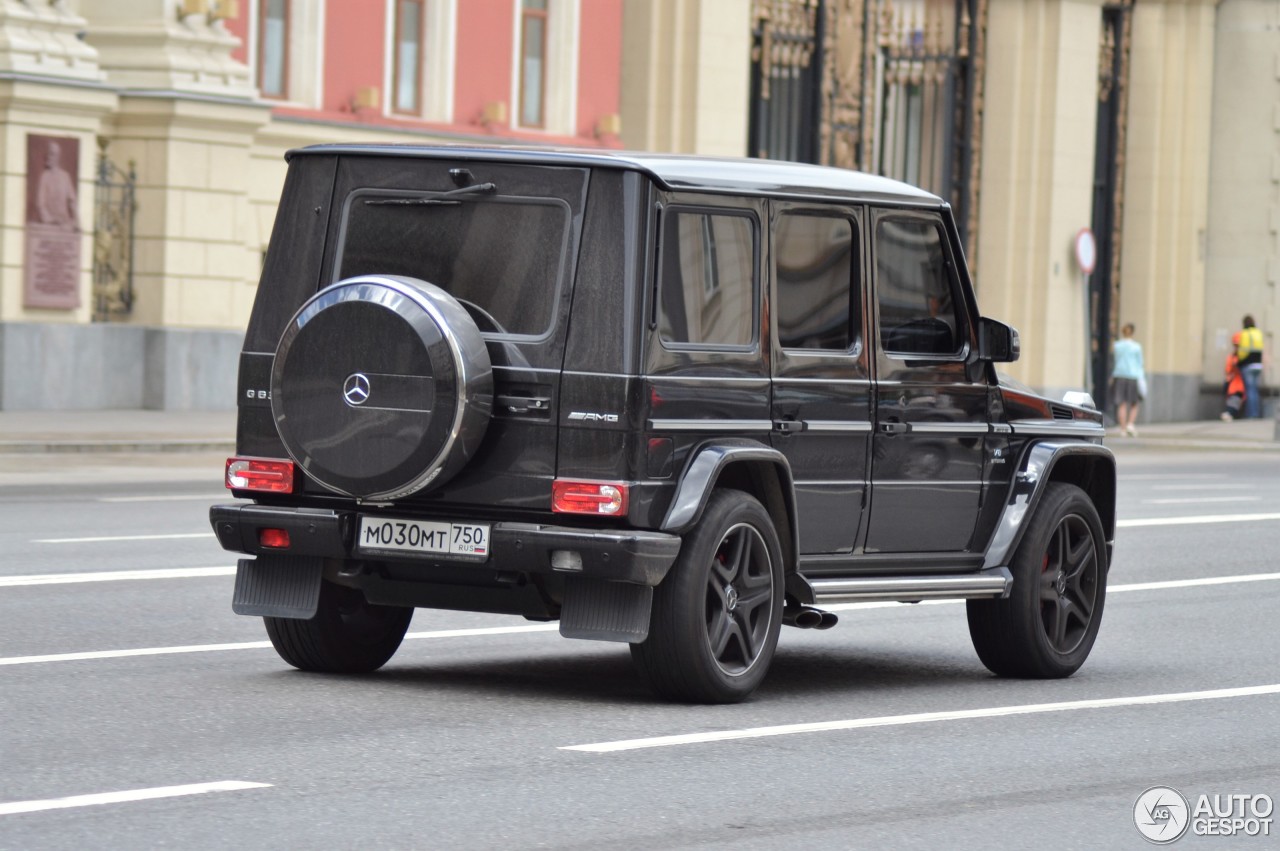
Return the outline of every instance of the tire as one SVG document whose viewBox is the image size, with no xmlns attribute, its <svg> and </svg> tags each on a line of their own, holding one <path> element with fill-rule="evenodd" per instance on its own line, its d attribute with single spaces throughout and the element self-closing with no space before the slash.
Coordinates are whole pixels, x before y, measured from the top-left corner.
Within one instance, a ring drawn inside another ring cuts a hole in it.
<svg viewBox="0 0 1280 851">
<path fill-rule="evenodd" d="M 655 591 L 648 639 L 631 645 L 633 659 L 642 678 L 660 697 L 699 703 L 731 703 L 745 700 L 763 680 L 775 651 L 781 624 L 784 596 L 781 549 L 771 516 L 754 497 L 737 490 L 716 490 L 710 498 L 700 521 L 684 539 L 677 561 Z"/>
<path fill-rule="evenodd" d="M 484 435 L 492 406 L 492 369 L 484 339 L 468 311 L 444 290 L 420 280 L 398 276 L 366 275 L 339 281 L 310 298 L 290 321 L 278 344 L 271 376 L 271 408 L 277 431 L 290 457 L 327 489 L 346 496 L 392 500 L 442 484 L 458 472 L 475 453 Z"/>
<path fill-rule="evenodd" d="M 998 676 L 1028 678 L 1063 678 L 1077 672 L 1088 656 L 1098 633 L 1104 605 L 1108 569 L 1103 528 L 1094 504 L 1080 488 L 1066 483 L 1050 482 L 1012 559 L 1013 586 L 1009 598 L 997 600 L 969 600 L 967 606 L 969 630 L 975 650 L 985 666 Z"/>
<path fill-rule="evenodd" d="M 375 605 L 367 602 L 362 592 L 326 581 L 322 583 L 317 613 L 309 620 L 264 617 L 266 631 L 274 648 L 285 662 L 303 671 L 331 673 L 367 673 L 382 667 L 395 653 L 402 641 L 413 615 L 413 608 Z"/>
</svg>

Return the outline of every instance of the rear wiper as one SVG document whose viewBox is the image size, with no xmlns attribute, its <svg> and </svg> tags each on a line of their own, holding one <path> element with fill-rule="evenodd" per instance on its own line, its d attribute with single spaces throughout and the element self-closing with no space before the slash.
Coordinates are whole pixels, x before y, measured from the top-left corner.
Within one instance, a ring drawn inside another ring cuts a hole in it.
<svg viewBox="0 0 1280 851">
<path fill-rule="evenodd" d="M 454 205 L 462 203 L 459 196 L 463 196 L 492 193 L 496 191 L 497 187 L 495 183 L 487 182 L 459 188 L 426 197 L 370 199 L 363 202 L 367 205 L 425 206 L 430 205 Z"/>
</svg>

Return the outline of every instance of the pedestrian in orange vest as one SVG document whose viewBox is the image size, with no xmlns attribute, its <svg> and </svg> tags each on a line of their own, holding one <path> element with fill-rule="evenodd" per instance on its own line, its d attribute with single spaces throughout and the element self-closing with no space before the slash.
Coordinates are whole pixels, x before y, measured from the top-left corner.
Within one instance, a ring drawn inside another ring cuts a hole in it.
<svg viewBox="0 0 1280 851">
<path fill-rule="evenodd" d="M 1264 343 L 1262 332 L 1257 328 L 1252 315 L 1244 315 L 1242 322 L 1243 329 L 1231 337 L 1245 389 L 1245 407 L 1244 416 L 1248 418 L 1256 418 L 1262 415 L 1261 409 L 1260 382 L 1263 369 Z"/>
<path fill-rule="evenodd" d="M 1225 367 L 1225 391 L 1226 395 L 1224 411 L 1220 415 L 1223 422 L 1230 422 L 1240 417 L 1244 406 L 1245 386 L 1242 374 L 1239 368 L 1237 355 L 1234 351 L 1228 354 Z"/>
</svg>

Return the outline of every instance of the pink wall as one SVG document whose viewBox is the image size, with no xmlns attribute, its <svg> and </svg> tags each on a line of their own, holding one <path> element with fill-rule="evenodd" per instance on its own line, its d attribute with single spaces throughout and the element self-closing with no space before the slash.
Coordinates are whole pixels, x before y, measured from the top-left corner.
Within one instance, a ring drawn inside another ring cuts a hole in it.
<svg viewBox="0 0 1280 851">
<path fill-rule="evenodd" d="M 596 124 L 601 116 L 620 113 L 622 10 L 622 0 L 581 0 L 578 98 L 576 135 L 593 138 Z"/>
<path fill-rule="evenodd" d="M 596 122 L 603 116 L 620 112 L 622 0 L 581 0 L 577 126 L 574 137 L 550 137 L 542 133 L 510 130 L 510 123 L 517 105 L 512 102 L 513 46 L 517 31 L 515 0 L 457 0 L 457 31 L 454 106 L 452 120 L 443 125 L 382 115 L 391 92 L 384 90 L 387 4 L 382 0 L 291 0 L 295 3 L 325 2 L 325 52 L 322 106 L 314 110 L 282 105 L 274 107 L 278 114 L 427 131 L 528 139 L 563 144 L 618 146 L 617 138 L 596 138 Z M 247 40 L 257 3 L 243 0 L 238 19 L 226 21 L 227 31 L 243 42 L 233 56 L 248 63 Z M 352 99 L 360 88 L 370 86 L 380 89 L 380 108 L 351 111 Z M 507 105 L 507 123 L 485 128 L 479 121 L 485 105 L 499 100 Z"/>
<path fill-rule="evenodd" d="M 508 119 L 512 117 L 515 106 L 511 101 L 512 60 L 515 24 L 514 14 L 515 4 L 510 0 L 466 0 L 457 4 L 457 26 L 454 123 L 464 125 L 476 123 L 486 104 L 495 101 L 506 102 Z"/>
<path fill-rule="evenodd" d="M 360 88 L 370 86 L 380 88 L 382 106 L 390 93 L 382 90 L 384 86 L 386 19 L 386 3 L 368 0 L 327 0 L 326 16 L 323 111 L 349 111 L 351 102 Z"/>
<path fill-rule="evenodd" d="M 239 13 L 237 18 L 224 20 L 224 26 L 228 33 L 239 40 L 241 44 L 232 53 L 232 58 L 242 63 L 249 64 L 247 46 L 249 38 L 249 19 L 251 11 L 249 2 L 244 2 L 239 5 Z"/>
</svg>

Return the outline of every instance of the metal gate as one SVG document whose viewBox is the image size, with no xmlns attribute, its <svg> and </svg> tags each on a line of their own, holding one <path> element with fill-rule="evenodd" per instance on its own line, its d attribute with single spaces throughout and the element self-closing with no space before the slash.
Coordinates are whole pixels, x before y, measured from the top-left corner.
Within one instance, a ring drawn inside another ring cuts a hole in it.
<svg viewBox="0 0 1280 851">
<path fill-rule="evenodd" d="M 133 278 L 136 171 L 134 161 L 129 161 L 127 172 L 114 164 L 107 155 L 108 141 L 100 136 L 96 185 L 92 280 L 93 288 L 93 321 L 109 321 L 127 316 L 131 312 L 134 301 Z"/>
<path fill-rule="evenodd" d="M 955 209 L 962 235 L 970 254 L 976 241 L 977 177 L 981 131 L 981 83 L 987 0 L 754 0 L 749 152 L 753 156 L 821 163 L 876 173 L 918 185 L 949 199 Z"/>
<path fill-rule="evenodd" d="M 1091 226 L 1097 246 L 1097 263 L 1089 281 L 1090 377 L 1094 399 L 1105 400 L 1109 376 L 1110 347 L 1118 328 L 1121 245 L 1121 218 L 1123 198 L 1125 123 L 1132 10 L 1133 0 L 1124 0 L 1103 6 L 1099 65 L 1093 201 Z"/>
</svg>

